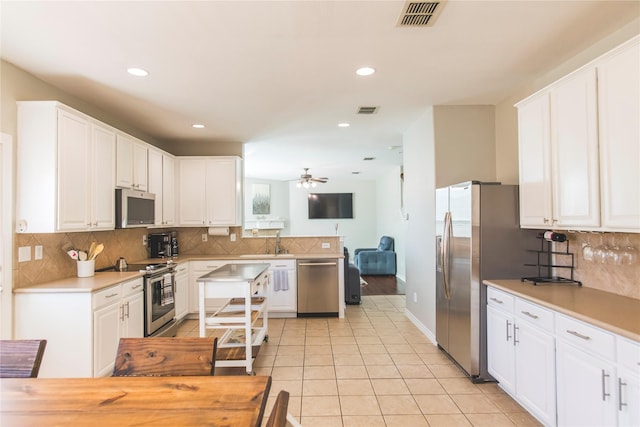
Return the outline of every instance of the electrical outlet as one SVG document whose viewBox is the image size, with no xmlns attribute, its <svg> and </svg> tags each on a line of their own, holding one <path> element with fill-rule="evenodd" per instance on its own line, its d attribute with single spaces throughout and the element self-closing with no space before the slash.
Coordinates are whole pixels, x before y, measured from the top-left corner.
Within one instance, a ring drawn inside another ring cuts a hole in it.
<svg viewBox="0 0 640 427">
<path fill-rule="evenodd" d="M 330 247 L 330 243 L 326 242 L 323 242 L 321 245 L 322 249 L 329 249 Z"/>
<path fill-rule="evenodd" d="M 147 246 L 148 244 L 148 235 L 143 235 L 142 238 L 142 242 L 143 246 Z"/>
<path fill-rule="evenodd" d="M 418 302 L 417 294 L 415 291 L 413 294 L 413 302 L 416 303 Z"/>
<path fill-rule="evenodd" d="M 36 245 L 34 249 L 35 249 L 34 258 L 36 260 L 42 260 L 43 258 L 43 246 L 41 245 Z"/>
<path fill-rule="evenodd" d="M 19 247 L 18 256 L 18 262 L 26 262 L 31 260 L 31 246 L 26 246 L 28 247 Z"/>
<path fill-rule="evenodd" d="M 230 241 L 235 242 L 236 240 L 236 235 L 235 233 L 231 233 L 230 236 Z"/>
<path fill-rule="evenodd" d="M 207 242 L 208 240 L 208 235 L 205 233 L 203 233 L 201 237 L 202 237 L 202 242 Z"/>
</svg>

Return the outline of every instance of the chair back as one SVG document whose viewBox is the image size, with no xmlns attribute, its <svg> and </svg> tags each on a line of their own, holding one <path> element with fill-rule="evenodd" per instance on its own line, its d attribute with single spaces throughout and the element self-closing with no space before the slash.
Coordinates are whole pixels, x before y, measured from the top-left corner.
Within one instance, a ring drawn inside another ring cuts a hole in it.
<svg viewBox="0 0 640 427">
<path fill-rule="evenodd" d="M 287 423 L 287 414 L 288 408 L 289 394 L 286 390 L 281 390 L 278 395 L 274 405 L 267 421 L 264 427 L 285 427 Z"/>
<path fill-rule="evenodd" d="M 47 340 L 0 340 L 0 378 L 37 378 L 46 345 Z"/>
<path fill-rule="evenodd" d="M 380 251 L 393 251 L 394 249 L 394 240 L 392 237 L 386 236 L 382 236 L 381 238 L 377 249 Z"/>
<path fill-rule="evenodd" d="M 214 375 L 217 346 L 217 338 L 177 337 L 152 337 L 148 338 L 120 338 L 114 369 L 113 376 L 201 376 Z"/>
</svg>

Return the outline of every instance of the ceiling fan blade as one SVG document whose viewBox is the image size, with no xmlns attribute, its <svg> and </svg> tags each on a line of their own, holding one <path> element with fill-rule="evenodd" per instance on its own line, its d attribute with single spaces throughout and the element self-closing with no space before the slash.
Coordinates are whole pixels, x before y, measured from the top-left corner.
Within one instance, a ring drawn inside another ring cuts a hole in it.
<svg viewBox="0 0 640 427">
<path fill-rule="evenodd" d="M 310 178 L 311 181 L 314 181 L 322 183 L 326 183 L 328 180 L 328 178 L 326 177 L 320 177 L 318 178 Z"/>
</svg>

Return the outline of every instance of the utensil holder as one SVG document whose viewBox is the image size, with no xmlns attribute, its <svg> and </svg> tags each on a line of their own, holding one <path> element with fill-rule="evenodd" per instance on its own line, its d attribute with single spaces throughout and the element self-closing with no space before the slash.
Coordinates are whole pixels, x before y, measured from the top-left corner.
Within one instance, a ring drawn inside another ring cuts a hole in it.
<svg viewBox="0 0 640 427">
<path fill-rule="evenodd" d="M 94 276 L 95 272 L 95 260 L 89 260 L 85 261 L 77 261 L 77 277 L 90 277 Z"/>
</svg>

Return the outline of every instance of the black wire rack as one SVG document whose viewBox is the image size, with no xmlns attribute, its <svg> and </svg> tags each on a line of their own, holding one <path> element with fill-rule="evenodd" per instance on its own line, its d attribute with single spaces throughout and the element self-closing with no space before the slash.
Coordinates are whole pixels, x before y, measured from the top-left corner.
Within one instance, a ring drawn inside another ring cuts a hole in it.
<svg viewBox="0 0 640 427">
<path fill-rule="evenodd" d="M 552 241 L 547 241 L 542 234 L 537 237 L 540 241 L 540 250 L 528 250 L 537 254 L 537 262 L 534 264 L 524 264 L 527 266 L 537 267 L 537 276 L 533 277 L 525 277 L 521 278 L 521 282 L 528 282 L 537 285 L 543 283 L 555 283 L 576 284 L 582 287 L 582 282 L 574 279 L 574 254 L 569 251 L 569 242 L 568 238 L 565 242 L 556 242 L 557 245 L 564 243 L 565 247 L 564 251 L 553 251 Z M 561 277 L 553 274 L 553 269 L 560 269 L 569 270 L 570 278 Z M 554 257 L 570 257 L 570 265 L 562 265 L 554 262 Z"/>
</svg>

